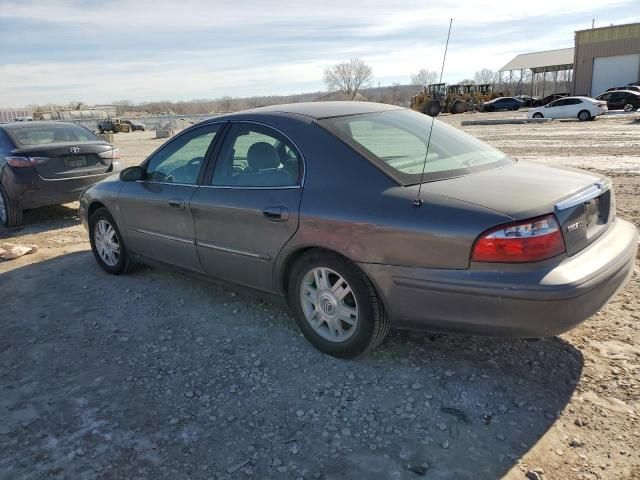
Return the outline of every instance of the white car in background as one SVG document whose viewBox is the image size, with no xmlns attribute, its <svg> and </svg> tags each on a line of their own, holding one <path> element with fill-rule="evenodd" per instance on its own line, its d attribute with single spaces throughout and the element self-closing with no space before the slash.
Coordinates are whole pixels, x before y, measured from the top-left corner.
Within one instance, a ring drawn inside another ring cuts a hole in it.
<svg viewBox="0 0 640 480">
<path fill-rule="evenodd" d="M 528 111 L 528 118 L 542 118 L 561 119 L 576 118 L 583 121 L 592 119 L 607 112 L 607 102 L 588 97 L 577 96 L 575 97 L 565 97 L 554 101 L 544 106 L 533 108 Z"/>
</svg>

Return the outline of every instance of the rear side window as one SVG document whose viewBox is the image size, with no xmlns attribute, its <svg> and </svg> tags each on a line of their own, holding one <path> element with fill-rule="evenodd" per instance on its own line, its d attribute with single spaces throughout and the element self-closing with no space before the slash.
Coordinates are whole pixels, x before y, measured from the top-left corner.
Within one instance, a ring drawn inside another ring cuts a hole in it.
<svg viewBox="0 0 640 480">
<path fill-rule="evenodd" d="M 267 127 L 261 125 L 245 123 L 235 123 L 227 134 L 213 172 L 212 185 L 217 186 L 240 187 L 291 187 L 299 184 L 302 170 L 300 156 L 289 140 L 279 133 Z"/>
<path fill-rule="evenodd" d="M 90 131 L 80 126 L 72 124 L 60 124 L 52 121 L 50 124 L 46 124 L 22 126 L 10 129 L 9 133 L 18 147 L 46 144 L 69 142 L 100 141 L 98 137 Z"/>
<path fill-rule="evenodd" d="M 507 165 L 513 163 L 505 154 L 461 131 L 423 114 L 407 110 L 394 111 L 332 118 L 322 120 L 318 123 L 326 128 L 401 183 L 405 185 L 419 183 L 424 168 L 424 181 L 454 177 Z M 427 141 L 432 123 L 433 129 L 427 158 Z"/>
</svg>

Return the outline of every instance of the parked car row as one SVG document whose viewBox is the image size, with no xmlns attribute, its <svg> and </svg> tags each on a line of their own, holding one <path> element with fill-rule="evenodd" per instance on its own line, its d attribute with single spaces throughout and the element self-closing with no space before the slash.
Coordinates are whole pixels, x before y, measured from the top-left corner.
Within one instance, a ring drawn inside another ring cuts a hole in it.
<svg viewBox="0 0 640 480">
<path fill-rule="evenodd" d="M 600 174 L 561 169 L 515 160 L 459 130 L 423 114 L 395 106 L 365 102 L 314 102 L 266 107 L 205 120 L 175 135 L 139 165 L 119 170 L 119 150 L 78 124 L 63 122 L 37 122 L 0 124 L 0 220 L 7 226 L 19 225 L 22 209 L 80 200 L 79 216 L 87 229 L 95 261 L 109 274 L 125 274 L 136 261 L 161 264 L 266 292 L 286 300 L 303 335 L 320 351 L 339 358 L 354 358 L 376 347 L 392 327 L 506 336 L 534 337 L 555 335 L 570 329 L 600 309 L 632 274 L 639 238 L 634 226 L 616 216 L 610 181 Z M 363 204 L 371 211 L 363 217 Z M 418 187 L 428 181 L 428 191 Z"/>
</svg>

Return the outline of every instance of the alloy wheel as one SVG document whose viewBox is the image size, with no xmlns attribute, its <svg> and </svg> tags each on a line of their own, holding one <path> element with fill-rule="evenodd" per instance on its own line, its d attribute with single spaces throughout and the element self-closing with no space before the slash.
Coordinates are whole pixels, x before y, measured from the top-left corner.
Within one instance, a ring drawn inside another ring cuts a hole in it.
<svg viewBox="0 0 640 480">
<path fill-rule="evenodd" d="M 99 219 L 94 228 L 94 241 L 97 252 L 104 263 L 112 267 L 118 263 L 120 256 L 120 246 L 116 232 L 112 225 L 107 220 Z"/>
<path fill-rule="evenodd" d="M 624 105 L 624 111 L 626 112 L 630 112 L 634 110 L 634 105 L 631 103 L 629 103 Z"/>
<path fill-rule="evenodd" d="M 347 340 L 355 333 L 358 323 L 358 305 L 353 291 L 345 279 L 338 273 L 330 268 L 322 267 L 311 268 L 303 278 L 300 288 L 300 299 L 303 312 L 306 319 L 315 332 L 325 339 L 332 342 L 342 342 Z"/>
</svg>

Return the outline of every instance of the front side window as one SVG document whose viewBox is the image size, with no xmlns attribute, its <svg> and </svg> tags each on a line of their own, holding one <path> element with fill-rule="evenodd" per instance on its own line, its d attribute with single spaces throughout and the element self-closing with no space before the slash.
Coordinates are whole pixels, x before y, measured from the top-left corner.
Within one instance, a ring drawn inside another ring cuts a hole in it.
<svg viewBox="0 0 640 480">
<path fill-rule="evenodd" d="M 407 110 L 392 111 L 332 118 L 320 120 L 319 123 L 352 147 L 384 171 L 401 183 L 407 185 L 419 183 L 423 169 L 425 181 L 454 177 L 507 165 L 513 163 L 505 154 L 461 131 L 423 114 Z M 432 122 L 434 122 L 427 156 L 427 141 Z"/>
<path fill-rule="evenodd" d="M 552 102 L 547 105 L 548 108 L 558 107 L 563 106 L 567 103 L 566 102 L 564 99 L 560 99 Z"/>
<path fill-rule="evenodd" d="M 188 132 L 167 143 L 161 150 L 151 157 L 146 166 L 145 180 L 155 182 L 190 184 L 196 184 L 198 176 L 208 150 L 211 145 L 220 126 L 216 124 L 201 127 Z"/>
<path fill-rule="evenodd" d="M 300 154 L 286 138 L 270 128 L 255 124 L 235 123 L 227 134 L 213 172 L 212 185 L 217 186 L 258 187 L 287 187 L 299 185 L 302 170 Z"/>
</svg>

